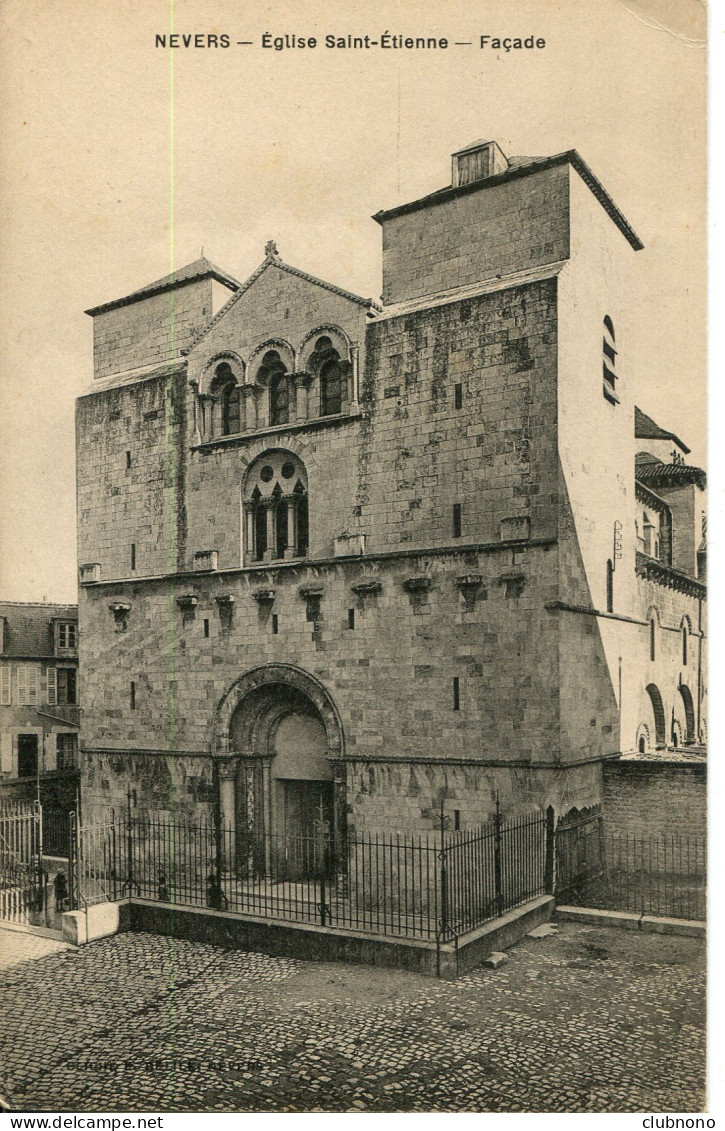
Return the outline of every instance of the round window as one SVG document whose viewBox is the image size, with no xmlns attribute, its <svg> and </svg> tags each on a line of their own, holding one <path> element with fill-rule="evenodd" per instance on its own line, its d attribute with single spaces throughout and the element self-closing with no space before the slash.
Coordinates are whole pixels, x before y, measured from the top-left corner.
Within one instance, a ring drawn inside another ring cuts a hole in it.
<svg viewBox="0 0 725 1131">
<path fill-rule="evenodd" d="M 282 465 L 281 472 L 282 476 L 286 479 L 290 479 L 294 476 L 295 472 L 295 465 L 291 462 L 287 461 Z"/>
<path fill-rule="evenodd" d="M 274 475 L 274 471 L 271 465 L 266 465 L 262 467 L 260 473 L 260 477 L 263 482 L 268 483 L 273 479 Z"/>
</svg>

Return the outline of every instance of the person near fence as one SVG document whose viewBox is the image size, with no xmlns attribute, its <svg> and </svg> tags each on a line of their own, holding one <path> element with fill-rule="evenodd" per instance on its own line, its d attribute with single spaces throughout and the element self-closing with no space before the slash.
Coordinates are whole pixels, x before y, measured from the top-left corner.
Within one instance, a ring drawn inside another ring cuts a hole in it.
<svg viewBox="0 0 725 1131">
<path fill-rule="evenodd" d="M 207 879 L 207 906 L 216 910 L 223 910 L 227 901 L 224 895 L 219 878 L 213 869 Z"/>
<path fill-rule="evenodd" d="M 53 884 L 54 890 L 56 912 L 65 910 L 65 905 L 68 898 L 68 889 L 65 874 L 61 871 L 56 874 Z"/>
<path fill-rule="evenodd" d="M 157 898 L 161 901 L 168 902 L 168 888 L 165 876 L 162 872 L 159 876 L 157 891 Z"/>
</svg>

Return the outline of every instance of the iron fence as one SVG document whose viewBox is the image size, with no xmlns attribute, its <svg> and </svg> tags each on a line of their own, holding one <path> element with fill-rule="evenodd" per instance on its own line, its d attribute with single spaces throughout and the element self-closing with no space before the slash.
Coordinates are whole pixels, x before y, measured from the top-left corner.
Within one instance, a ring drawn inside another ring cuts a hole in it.
<svg viewBox="0 0 725 1131">
<path fill-rule="evenodd" d="M 600 819 L 557 831 L 557 901 L 610 910 L 619 910 L 664 917 L 702 920 L 706 918 L 707 855 L 705 839 L 678 835 L 648 837 L 606 831 Z"/>
<path fill-rule="evenodd" d="M 138 818 L 78 829 L 74 884 L 79 899 L 87 903 L 132 896 L 186 906 L 225 910 L 282 921 L 311 923 L 392 937 L 446 941 L 472 930 L 510 908 L 547 891 L 547 861 L 553 860 L 553 824 L 540 812 L 503 820 L 499 813 L 492 823 L 470 831 L 433 833 L 429 837 L 391 834 L 349 834 L 341 847 L 324 830 L 306 835 L 244 835 L 235 829 L 157 817 Z"/>
<path fill-rule="evenodd" d="M 47 874 L 43 868 L 42 849 L 42 812 L 38 802 L 2 802 L 0 806 L 0 920 L 13 923 L 41 925 L 47 909 Z"/>
</svg>

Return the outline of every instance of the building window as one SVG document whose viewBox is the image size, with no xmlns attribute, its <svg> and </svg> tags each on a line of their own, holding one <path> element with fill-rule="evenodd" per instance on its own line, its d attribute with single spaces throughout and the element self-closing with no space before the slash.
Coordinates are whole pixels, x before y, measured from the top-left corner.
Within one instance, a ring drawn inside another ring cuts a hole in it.
<svg viewBox="0 0 725 1131">
<path fill-rule="evenodd" d="M 455 410 L 459 410 L 462 408 L 463 398 L 463 387 L 461 382 L 454 385 L 454 406 Z"/>
<path fill-rule="evenodd" d="M 309 521 L 306 472 L 303 463 L 295 456 L 285 451 L 274 451 L 263 454 L 251 465 L 246 478 L 244 490 L 245 532 L 245 561 L 265 561 L 307 556 L 309 541 Z"/>
<path fill-rule="evenodd" d="M 17 739 L 18 761 L 18 778 L 37 777 L 39 766 L 38 753 L 39 745 L 38 734 L 19 734 Z"/>
<path fill-rule="evenodd" d="M 343 361 L 339 352 L 328 335 L 323 335 L 316 339 L 308 364 L 310 371 L 317 376 L 319 391 L 319 412 L 322 417 L 342 413 L 346 399 L 348 363 Z"/>
<path fill-rule="evenodd" d="M 4 706 L 9 706 L 12 702 L 12 691 L 11 678 L 12 670 L 10 664 L 4 665 L 0 671 L 0 703 Z"/>
<path fill-rule="evenodd" d="M 683 666 L 687 666 L 688 662 L 688 627 L 685 622 L 682 627 L 682 662 Z"/>
<path fill-rule="evenodd" d="M 260 384 L 269 386 L 269 426 L 277 426 L 290 422 L 290 410 L 291 392 L 290 377 L 285 364 L 277 350 L 269 350 L 264 356 L 256 378 Z"/>
<path fill-rule="evenodd" d="M 57 760 L 56 765 L 58 770 L 71 770 L 77 768 L 78 761 L 77 756 L 78 738 L 75 733 L 62 733 L 57 735 Z"/>
<path fill-rule="evenodd" d="M 608 559 L 607 563 L 606 580 L 606 611 L 610 613 L 614 611 L 614 567 L 612 561 Z"/>
<path fill-rule="evenodd" d="M 617 351 L 615 347 L 615 335 L 613 323 L 611 318 L 608 314 L 603 321 L 603 396 L 611 403 L 616 405 L 620 402 L 615 389 L 617 379 L 616 368 Z"/>
<path fill-rule="evenodd" d="M 59 705 L 67 704 L 72 705 L 77 704 L 77 674 L 75 668 L 59 668 L 56 670 L 57 682 L 57 701 Z"/>
<path fill-rule="evenodd" d="M 47 668 L 46 672 L 47 682 L 47 701 L 48 705 L 53 706 L 57 704 L 57 673 L 55 668 Z"/>
<path fill-rule="evenodd" d="M 462 534 L 462 507 L 460 503 L 453 504 L 453 538 L 459 538 Z"/>
<path fill-rule="evenodd" d="M 136 570 L 136 544 L 131 544 L 131 570 L 134 571 Z"/>
<path fill-rule="evenodd" d="M 460 711 L 460 677 L 453 677 L 453 711 Z"/>
<path fill-rule="evenodd" d="M 339 360 L 330 360 L 323 365 L 320 370 L 320 412 L 322 416 L 337 414 L 342 411 L 343 388 L 343 375 Z"/>
<path fill-rule="evenodd" d="M 233 372 L 228 362 L 222 362 L 215 368 L 215 375 L 211 383 L 209 390 L 212 401 L 212 430 L 215 435 L 231 435 L 240 432 L 240 405 L 239 400 L 240 390 Z"/>
<path fill-rule="evenodd" d="M 655 661 L 656 657 L 656 621 L 654 616 L 651 616 L 649 622 L 649 641 L 650 661 Z"/>
<path fill-rule="evenodd" d="M 75 650 L 77 646 L 77 626 L 73 621 L 66 623 L 59 623 L 58 628 L 58 648 L 64 650 Z"/>
<path fill-rule="evenodd" d="M 17 672 L 18 704 L 22 706 L 37 705 L 39 702 L 39 674 L 38 667 L 34 665 L 18 665 Z"/>
<path fill-rule="evenodd" d="M 129 696 L 130 707 L 131 711 L 136 709 L 136 686 L 135 681 L 131 681 L 130 684 L 130 698 Z"/>
</svg>

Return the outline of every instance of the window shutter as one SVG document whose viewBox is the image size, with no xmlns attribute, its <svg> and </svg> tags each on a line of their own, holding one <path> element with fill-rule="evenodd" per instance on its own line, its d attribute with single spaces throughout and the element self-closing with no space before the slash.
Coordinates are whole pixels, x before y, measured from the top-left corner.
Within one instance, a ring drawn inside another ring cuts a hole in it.
<svg viewBox="0 0 725 1131">
<path fill-rule="evenodd" d="M 0 736 L 0 768 L 3 773 L 12 773 L 13 767 L 12 733 L 8 732 L 3 732 Z"/>
<path fill-rule="evenodd" d="M 54 706 L 57 705 L 57 676 L 56 669 L 49 667 L 47 670 L 47 697 L 48 705 Z"/>
<path fill-rule="evenodd" d="M 11 664 L 3 664 L 1 671 L 1 682 L 0 701 L 2 705 L 11 705 Z"/>
<path fill-rule="evenodd" d="M 18 704 L 22 706 L 28 705 L 28 668 L 24 665 L 18 665 L 17 671 Z"/>
<path fill-rule="evenodd" d="M 38 702 L 38 668 L 34 665 L 28 667 L 28 681 L 27 685 L 28 695 L 28 705 L 36 705 Z"/>
</svg>

